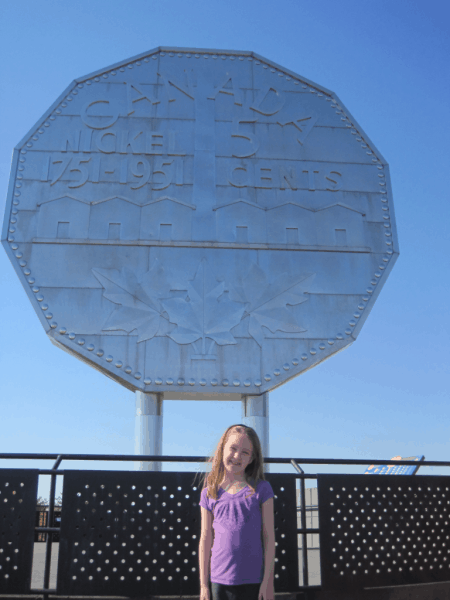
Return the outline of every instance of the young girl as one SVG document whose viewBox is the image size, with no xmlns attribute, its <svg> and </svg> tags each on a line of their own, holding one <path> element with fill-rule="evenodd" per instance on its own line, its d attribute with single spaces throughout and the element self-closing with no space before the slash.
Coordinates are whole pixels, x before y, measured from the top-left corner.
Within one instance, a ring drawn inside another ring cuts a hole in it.
<svg viewBox="0 0 450 600">
<path fill-rule="evenodd" d="M 212 457 L 207 462 L 213 462 L 211 472 L 204 475 L 200 501 L 202 522 L 199 549 L 200 583 L 201 591 L 200 600 L 274 600 L 273 571 L 265 573 L 262 509 L 262 505 L 269 500 L 272 516 L 268 521 L 273 529 L 273 501 L 274 494 L 270 483 L 265 480 L 263 469 L 263 460 L 260 441 L 255 430 L 244 425 L 233 425 L 224 432 Z M 268 536 L 275 552 L 275 536 L 273 531 Z M 211 573 L 209 577 L 209 564 L 211 558 Z M 266 504 L 265 515 L 270 506 Z"/>
</svg>

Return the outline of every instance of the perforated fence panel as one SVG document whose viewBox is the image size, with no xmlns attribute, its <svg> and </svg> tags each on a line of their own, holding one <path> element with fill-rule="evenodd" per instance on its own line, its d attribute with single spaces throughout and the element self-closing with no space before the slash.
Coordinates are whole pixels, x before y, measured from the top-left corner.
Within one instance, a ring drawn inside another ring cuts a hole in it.
<svg viewBox="0 0 450 600">
<path fill-rule="evenodd" d="M 198 548 L 201 528 L 200 501 L 200 477 L 194 482 L 195 473 L 100 471 L 65 471 L 64 482 L 57 585 L 57 592 L 61 594 L 138 596 L 143 595 L 186 595 L 199 593 L 199 571 Z M 298 565 L 297 560 L 295 479 L 285 474 L 267 474 L 266 478 L 275 492 L 275 520 L 278 562 L 275 569 L 277 591 L 292 590 L 298 588 Z"/>
<path fill-rule="evenodd" d="M 370 587 L 450 581 L 450 477 L 434 476 L 395 476 L 373 477 L 366 475 L 318 475 L 321 574 L 323 587 L 336 589 L 343 588 Z"/>
<path fill-rule="evenodd" d="M 33 554 L 34 531 L 38 485 L 38 470 L 12 469 L 0 469 L 0 593 L 19 594 L 29 592 L 31 585 L 31 578 Z"/>
</svg>

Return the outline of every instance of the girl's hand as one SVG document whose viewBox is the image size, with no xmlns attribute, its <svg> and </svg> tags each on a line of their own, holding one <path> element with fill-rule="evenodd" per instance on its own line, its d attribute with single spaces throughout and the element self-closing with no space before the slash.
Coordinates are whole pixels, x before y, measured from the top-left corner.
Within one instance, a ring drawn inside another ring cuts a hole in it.
<svg viewBox="0 0 450 600">
<path fill-rule="evenodd" d="M 275 600 L 274 586 L 273 582 L 265 582 L 263 581 L 260 588 L 258 598 L 258 600 Z"/>
<path fill-rule="evenodd" d="M 211 598 L 210 591 L 208 586 L 204 587 L 201 587 L 200 596 L 200 600 L 211 600 Z"/>
</svg>

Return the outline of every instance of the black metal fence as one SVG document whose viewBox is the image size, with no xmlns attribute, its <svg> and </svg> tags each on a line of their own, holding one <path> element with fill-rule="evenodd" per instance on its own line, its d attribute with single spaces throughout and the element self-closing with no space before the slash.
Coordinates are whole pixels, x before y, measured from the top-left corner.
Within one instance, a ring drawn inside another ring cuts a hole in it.
<svg viewBox="0 0 450 600">
<path fill-rule="evenodd" d="M 57 459 L 52 469 L 0 469 L 2 536 L 0 558 L 0 595 L 23 594 L 108 596 L 199 595 L 198 546 L 201 526 L 199 504 L 201 490 L 193 472 L 57 470 L 63 460 L 147 461 L 170 462 L 205 462 L 205 457 L 103 455 L 0 454 L 3 459 Z M 361 589 L 368 587 L 450 581 L 450 476 L 391 476 L 306 474 L 298 464 L 367 465 L 364 460 L 266 458 L 265 463 L 293 465 L 296 474 L 265 473 L 265 477 L 274 490 L 276 539 L 275 592 L 292 592 L 319 588 L 310 584 L 308 565 L 308 538 L 319 535 L 321 587 L 332 589 Z M 47 536 L 43 588 L 31 588 L 33 545 L 38 533 L 59 534 L 58 571 L 56 589 L 49 588 L 52 535 Z M 36 525 L 36 507 L 38 475 L 51 475 L 48 521 L 53 527 Z M 308 527 L 305 479 L 318 479 L 319 527 Z M 57 474 L 64 477 L 60 528 L 56 526 L 55 493 Z M 428 461 L 420 465 L 450 467 L 450 462 Z M 300 507 L 296 504 L 296 479 L 300 479 Z M 372 460 L 370 464 L 385 464 L 394 462 Z M 297 522 L 297 511 L 300 515 L 300 528 Z M 416 464 L 413 460 L 401 464 Z"/>
</svg>

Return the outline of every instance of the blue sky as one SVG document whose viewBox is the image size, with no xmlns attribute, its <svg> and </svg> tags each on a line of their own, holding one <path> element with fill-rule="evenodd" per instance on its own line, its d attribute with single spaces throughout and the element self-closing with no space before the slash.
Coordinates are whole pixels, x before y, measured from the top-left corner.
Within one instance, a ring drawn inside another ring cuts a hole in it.
<svg viewBox="0 0 450 600">
<path fill-rule="evenodd" d="M 313 0 L 276 3 L 267 0 L 187 1 L 103 0 L 72 2 L 23 0 L 19 3 L 2 3 L 0 10 L 0 131 L 0 212 L 3 218 L 13 148 L 73 79 L 158 46 L 251 50 L 335 92 L 390 164 L 400 256 L 355 344 L 270 394 L 270 455 L 282 457 L 362 458 L 367 460 L 424 454 L 428 460 L 449 460 L 450 385 L 449 324 L 450 189 L 448 180 L 450 116 L 449 106 L 450 6 L 446 1 L 381 0 L 377 2 Z M 0 252 L 1 378 L 0 452 L 132 454 L 134 450 L 134 394 L 53 346 L 48 340 L 3 248 Z M 229 424 L 241 422 L 241 403 L 165 401 L 164 405 L 163 454 L 208 456 Z M 131 469 L 134 463 L 62 462 L 62 468 Z M 2 467 L 50 467 L 50 461 L 1 461 Z M 196 471 L 196 463 L 164 463 L 163 470 Z M 41 478 L 39 495 L 48 497 L 49 478 Z M 422 468 L 421 474 L 448 473 L 448 469 Z M 271 472 L 294 472 L 290 466 L 271 467 Z M 352 467 L 346 472 L 361 473 L 365 467 Z M 62 478 L 58 478 L 57 495 L 61 490 Z M 325 466 L 321 472 L 338 471 Z M 312 466 L 306 472 L 320 472 Z"/>
</svg>

